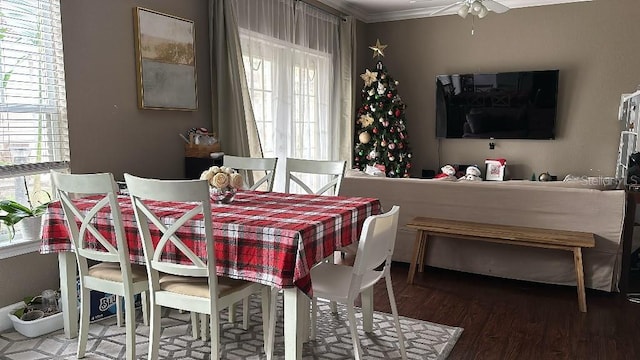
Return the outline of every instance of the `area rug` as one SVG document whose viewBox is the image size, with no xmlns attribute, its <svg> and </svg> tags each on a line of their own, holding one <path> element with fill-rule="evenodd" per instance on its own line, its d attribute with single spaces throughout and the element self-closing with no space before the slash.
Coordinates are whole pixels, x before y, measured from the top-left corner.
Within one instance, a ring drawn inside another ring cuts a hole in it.
<svg viewBox="0 0 640 360">
<path fill-rule="evenodd" d="M 353 359 L 352 344 L 346 318 L 346 308 L 339 305 L 337 316 L 330 313 L 328 303 L 318 302 L 322 313 L 318 317 L 318 328 L 316 340 L 305 343 L 303 347 L 303 359 Z M 462 328 L 443 325 L 402 317 L 400 321 L 406 340 L 408 359 L 445 359 L 462 333 Z M 67 340 L 61 330 L 38 338 L 28 338 L 16 332 L 5 332 L 0 334 L 0 359 L 75 359 L 77 339 Z M 237 311 L 237 322 L 227 323 L 226 311 L 222 312 L 223 328 L 221 340 L 222 346 L 221 359 L 264 359 L 260 299 L 256 297 L 251 299 L 250 316 L 250 328 L 246 331 L 242 328 L 241 306 Z M 192 337 L 189 314 L 164 308 L 162 320 L 162 334 L 160 348 L 160 359 L 209 359 L 210 343 Z M 111 317 L 91 324 L 85 359 L 119 359 L 125 356 L 124 327 L 117 327 L 115 318 Z M 358 330 L 365 359 L 400 359 L 398 343 L 392 315 L 375 311 L 374 316 L 374 330 L 370 335 Z M 139 321 L 136 332 L 137 358 L 146 358 L 149 328 L 143 325 L 138 311 Z M 280 298 L 276 332 L 275 359 L 284 359 L 284 346 L 282 308 L 282 301 Z M 359 325 L 361 315 L 358 311 Z"/>
</svg>

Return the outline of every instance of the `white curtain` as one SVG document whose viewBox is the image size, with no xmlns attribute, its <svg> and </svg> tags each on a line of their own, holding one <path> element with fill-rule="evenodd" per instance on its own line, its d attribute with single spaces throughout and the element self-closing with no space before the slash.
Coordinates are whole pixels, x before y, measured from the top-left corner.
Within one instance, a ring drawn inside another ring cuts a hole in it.
<svg viewBox="0 0 640 360">
<path fill-rule="evenodd" d="M 345 26 L 342 19 L 299 1 L 287 0 L 236 0 L 236 7 L 245 70 L 253 109 L 263 151 L 265 157 L 276 157 L 280 158 L 277 174 L 283 175 L 286 157 L 322 160 L 351 160 L 352 96 L 351 72 L 352 66 L 352 20 Z M 283 190 L 283 177 L 276 180 L 275 190 Z"/>
</svg>

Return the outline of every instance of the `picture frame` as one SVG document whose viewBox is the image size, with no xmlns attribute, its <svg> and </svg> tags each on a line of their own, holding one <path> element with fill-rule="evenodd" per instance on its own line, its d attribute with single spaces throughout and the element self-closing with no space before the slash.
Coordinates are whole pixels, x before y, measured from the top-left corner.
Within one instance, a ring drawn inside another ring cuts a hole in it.
<svg viewBox="0 0 640 360">
<path fill-rule="evenodd" d="M 193 21 L 175 16 L 140 7 L 134 7 L 134 23 L 138 97 L 138 108 L 143 109 L 153 109 L 195 111 L 198 107 L 195 44 L 195 29 Z"/>
<path fill-rule="evenodd" d="M 490 181 L 505 181 L 506 159 L 488 159 L 484 161 L 486 166 L 485 173 L 485 180 Z"/>
</svg>

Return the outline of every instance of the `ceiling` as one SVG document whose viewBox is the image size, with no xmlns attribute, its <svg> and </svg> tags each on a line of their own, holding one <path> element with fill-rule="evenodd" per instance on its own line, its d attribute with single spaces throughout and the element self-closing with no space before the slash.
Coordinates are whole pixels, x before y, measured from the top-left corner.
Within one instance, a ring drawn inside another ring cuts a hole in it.
<svg viewBox="0 0 640 360">
<path fill-rule="evenodd" d="M 443 7 L 459 1 L 460 0 L 417 0 L 413 1 L 409 0 L 317 0 L 323 3 L 346 14 L 351 15 L 359 20 L 369 23 L 400 20 L 429 17 L 431 13 Z M 593 0 L 495 0 L 510 8 L 516 8 L 577 2 L 588 1 Z M 453 8 L 449 10 L 441 13 L 435 16 L 456 14 L 457 8 Z"/>
</svg>

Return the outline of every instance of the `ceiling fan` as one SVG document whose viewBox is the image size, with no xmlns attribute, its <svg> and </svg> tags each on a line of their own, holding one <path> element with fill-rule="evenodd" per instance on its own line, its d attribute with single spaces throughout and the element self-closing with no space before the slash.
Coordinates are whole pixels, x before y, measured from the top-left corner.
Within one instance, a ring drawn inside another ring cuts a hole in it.
<svg viewBox="0 0 640 360">
<path fill-rule="evenodd" d="M 494 0 L 461 0 L 445 6 L 431 13 L 430 15 L 436 15 L 455 7 L 459 7 L 457 14 L 463 18 L 470 14 L 479 18 L 483 18 L 491 11 L 498 13 L 503 13 L 511 9 L 510 8 Z"/>
</svg>

